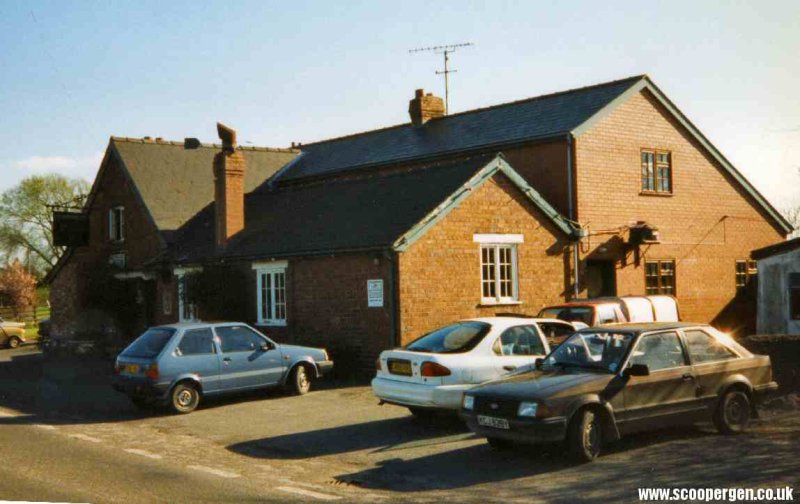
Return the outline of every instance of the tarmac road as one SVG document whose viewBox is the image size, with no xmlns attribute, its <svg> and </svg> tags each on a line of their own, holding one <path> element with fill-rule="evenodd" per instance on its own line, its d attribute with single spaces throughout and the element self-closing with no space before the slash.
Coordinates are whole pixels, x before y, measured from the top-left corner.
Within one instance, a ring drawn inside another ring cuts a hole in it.
<svg viewBox="0 0 800 504">
<path fill-rule="evenodd" d="M 278 392 L 260 392 L 209 402 L 191 415 L 142 414 L 107 386 L 108 364 L 79 361 L 52 362 L 43 368 L 40 354 L 30 350 L 0 351 L 0 457 L 6 470 L 0 482 L 0 499 L 112 502 L 249 501 L 429 502 L 446 500 L 456 502 L 604 501 L 637 502 L 639 487 L 779 487 L 787 484 L 800 490 L 800 413 L 791 400 L 768 410 L 747 435 L 722 437 L 707 427 L 665 430 L 629 437 L 614 445 L 595 463 L 579 466 L 568 465 L 557 448 L 532 447 L 508 452 L 495 452 L 451 417 L 429 424 L 415 420 L 402 408 L 378 405 L 367 386 L 332 388 L 325 383 L 304 397 L 287 397 Z"/>
</svg>

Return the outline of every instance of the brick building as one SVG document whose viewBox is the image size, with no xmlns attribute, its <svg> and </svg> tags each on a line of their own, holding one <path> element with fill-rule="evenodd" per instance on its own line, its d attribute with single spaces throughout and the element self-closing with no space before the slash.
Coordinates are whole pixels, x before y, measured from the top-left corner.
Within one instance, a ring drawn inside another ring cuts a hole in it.
<svg viewBox="0 0 800 504">
<path fill-rule="evenodd" d="M 63 333 L 80 309 L 79 296 L 63 295 L 80 286 L 80 269 L 110 258 L 122 245 L 129 257 L 115 275 L 148 284 L 142 295 L 143 322 L 156 323 L 200 316 L 180 293 L 186 273 L 220 263 L 248 278 L 244 298 L 250 321 L 278 339 L 324 345 L 367 368 L 379 350 L 405 342 L 438 325 L 460 318 L 510 312 L 535 313 L 544 305 L 579 296 L 667 293 L 677 295 L 684 319 L 715 323 L 731 330 L 745 330 L 751 322 L 737 284 L 737 265 L 754 250 L 783 240 L 792 227 L 708 141 L 645 75 L 446 116 L 439 98 L 418 91 L 409 104 L 410 123 L 301 146 L 300 151 L 238 148 L 230 132 L 222 131 L 223 147 L 193 149 L 170 143 L 113 139 L 103 164 L 87 208 L 92 228 L 91 246 L 72 250 L 53 275 L 53 331 Z M 139 156 L 138 168 L 157 163 L 148 186 L 174 185 L 149 192 L 129 173 L 132 156 Z M 115 207 L 124 211 L 125 245 L 116 240 Z M 195 184 L 203 189 L 203 197 L 183 205 Z M 138 153 L 121 154 L 122 146 L 135 147 Z M 114 164 L 128 166 L 114 176 Z"/>
</svg>

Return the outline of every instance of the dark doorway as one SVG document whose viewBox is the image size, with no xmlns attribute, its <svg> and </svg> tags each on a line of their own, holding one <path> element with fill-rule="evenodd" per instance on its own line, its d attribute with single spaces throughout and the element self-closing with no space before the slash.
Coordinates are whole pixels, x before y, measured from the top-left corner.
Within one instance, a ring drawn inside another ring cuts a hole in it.
<svg viewBox="0 0 800 504">
<path fill-rule="evenodd" d="M 616 287 L 616 278 L 615 265 L 614 261 L 606 260 L 588 260 L 586 270 L 586 278 L 587 294 L 589 298 L 608 296 L 616 296 L 617 292 Z"/>
</svg>

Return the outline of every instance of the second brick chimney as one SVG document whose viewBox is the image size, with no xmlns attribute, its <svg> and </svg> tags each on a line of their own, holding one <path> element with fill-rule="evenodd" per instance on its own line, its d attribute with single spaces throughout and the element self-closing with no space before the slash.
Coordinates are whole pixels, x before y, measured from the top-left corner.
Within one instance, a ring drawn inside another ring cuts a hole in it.
<svg viewBox="0 0 800 504">
<path fill-rule="evenodd" d="M 236 131 L 220 123 L 217 123 L 217 131 L 222 143 L 222 150 L 214 156 L 213 167 L 215 194 L 215 234 L 216 244 L 219 249 L 224 248 L 229 238 L 244 228 L 244 191 L 245 159 L 243 153 L 236 149 Z"/>
<path fill-rule="evenodd" d="M 426 123 L 428 120 L 444 116 L 445 112 L 444 102 L 442 98 L 435 96 L 431 93 L 425 94 L 423 89 L 416 89 L 415 96 L 409 103 L 409 113 L 412 123 L 416 126 L 420 126 Z"/>
</svg>

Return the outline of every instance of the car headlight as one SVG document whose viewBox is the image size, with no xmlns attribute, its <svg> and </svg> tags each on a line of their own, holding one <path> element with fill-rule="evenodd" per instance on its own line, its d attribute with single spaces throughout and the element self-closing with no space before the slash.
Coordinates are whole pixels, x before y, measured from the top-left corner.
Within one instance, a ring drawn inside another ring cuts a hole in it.
<svg viewBox="0 0 800 504">
<path fill-rule="evenodd" d="M 538 404 L 535 402 L 521 402 L 519 405 L 517 415 L 521 417 L 536 417 L 538 408 Z"/>
<path fill-rule="evenodd" d="M 462 405 L 465 410 L 473 410 L 474 408 L 474 396 L 468 395 L 464 395 Z"/>
</svg>

